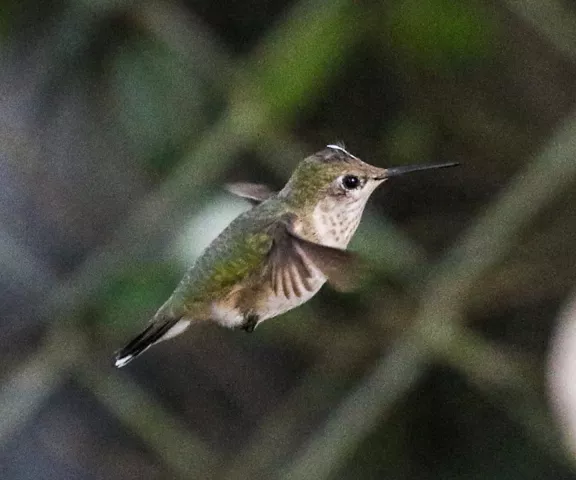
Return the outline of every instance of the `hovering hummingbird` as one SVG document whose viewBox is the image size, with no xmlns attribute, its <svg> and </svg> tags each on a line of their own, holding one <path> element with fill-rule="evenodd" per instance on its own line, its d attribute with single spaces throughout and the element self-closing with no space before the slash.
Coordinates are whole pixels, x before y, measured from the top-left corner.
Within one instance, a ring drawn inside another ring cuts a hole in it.
<svg viewBox="0 0 576 480">
<path fill-rule="evenodd" d="M 211 320 L 223 326 L 252 332 L 259 323 L 288 311 L 308 301 L 327 282 L 340 291 L 349 291 L 357 279 L 359 260 L 354 254 L 345 250 L 357 228 L 367 201 L 377 187 L 390 178 L 414 171 L 451 167 L 457 163 L 414 166 L 403 166 L 385 169 L 369 165 L 350 153 L 342 145 L 329 145 L 324 149 L 304 159 L 281 191 L 274 193 L 264 186 L 246 183 L 230 185 L 230 191 L 255 203 L 254 208 L 240 215 L 211 243 L 185 275 L 169 299 L 163 304 L 144 330 L 115 355 L 115 366 L 122 367 L 154 344 L 180 334 L 193 324 Z"/>
</svg>

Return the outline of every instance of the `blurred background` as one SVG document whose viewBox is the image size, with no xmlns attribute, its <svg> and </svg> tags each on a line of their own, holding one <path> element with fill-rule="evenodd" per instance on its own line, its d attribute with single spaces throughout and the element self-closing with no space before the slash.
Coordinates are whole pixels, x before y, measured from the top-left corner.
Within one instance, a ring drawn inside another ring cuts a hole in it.
<svg viewBox="0 0 576 480">
<path fill-rule="evenodd" d="M 576 479 L 576 302 L 572 299 L 576 274 L 576 105 L 576 4 L 566 0 L 299 0 L 189 1 L 155 0 L 0 0 L 0 478 L 8 480 L 47 479 Z M 374 194 L 351 248 L 370 260 L 374 275 L 361 291 L 343 296 L 327 287 L 307 305 L 262 325 L 252 336 L 206 324 L 158 346 L 121 371 L 112 367 L 112 353 L 140 330 L 208 242 L 249 204 L 222 191 L 226 181 L 256 181 L 280 188 L 301 158 L 339 140 L 354 154 L 377 166 L 457 161 L 462 167 L 395 179 Z"/>
</svg>

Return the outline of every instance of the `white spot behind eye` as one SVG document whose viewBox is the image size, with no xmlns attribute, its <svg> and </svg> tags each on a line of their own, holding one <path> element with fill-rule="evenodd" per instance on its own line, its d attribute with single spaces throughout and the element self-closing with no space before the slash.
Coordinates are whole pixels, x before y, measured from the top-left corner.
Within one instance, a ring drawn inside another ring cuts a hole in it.
<svg viewBox="0 0 576 480">
<path fill-rule="evenodd" d="M 357 157 L 356 157 L 347 151 L 347 150 L 340 146 L 338 145 L 330 144 L 326 147 L 329 148 L 340 151 L 353 158 L 357 159 Z"/>
</svg>

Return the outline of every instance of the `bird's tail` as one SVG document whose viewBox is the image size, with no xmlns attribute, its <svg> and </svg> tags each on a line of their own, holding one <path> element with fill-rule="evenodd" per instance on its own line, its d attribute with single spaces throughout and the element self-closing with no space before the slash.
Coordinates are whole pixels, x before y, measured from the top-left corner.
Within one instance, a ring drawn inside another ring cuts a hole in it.
<svg viewBox="0 0 576 480">
<path fill-rule="evenodd" d="M 133 339 L 124 347 L 116 353 L 114 358 L 116 367 L 120 368 L 126 365 L 136 357 L 140 355 L 151 346 L 156 343 L 173 337 L 181 333 L 189 327 L 191 321 L 180 317 L 172 318 L 156 318 L 138 335 Z"/>
</svg>

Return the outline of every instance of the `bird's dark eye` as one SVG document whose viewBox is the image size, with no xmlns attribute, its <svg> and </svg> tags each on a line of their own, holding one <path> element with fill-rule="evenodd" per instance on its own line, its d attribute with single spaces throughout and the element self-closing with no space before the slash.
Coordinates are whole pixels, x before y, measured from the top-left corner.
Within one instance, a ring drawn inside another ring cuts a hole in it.
<svg viewBox="0 0 576 480">
<path fill-rule="evenodd" d="M 342 178 L 342 184 L 346 189 L 351 190 L 356 189 L 361 186 L 361 182 L 359 178 L 357 176 L 353 175 L 347 175 Z"/>
</svg>

